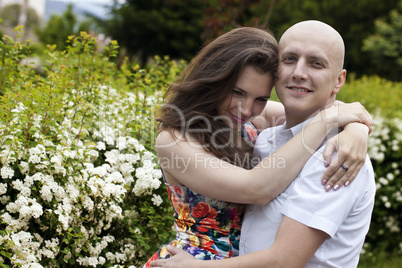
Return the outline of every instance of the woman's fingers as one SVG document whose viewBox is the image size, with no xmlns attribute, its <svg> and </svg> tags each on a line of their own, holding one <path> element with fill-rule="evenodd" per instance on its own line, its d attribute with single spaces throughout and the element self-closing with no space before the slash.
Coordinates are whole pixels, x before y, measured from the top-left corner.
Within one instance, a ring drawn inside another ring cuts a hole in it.
<svg viewBox="0 0 402 268">
<path fill-rule="evenodd" d="M 367 138 L 366 134 L 359 132 L 359 129 L 352 128 L 339 134 L 328 141 L 323 153 L 323 157 L 328 167 L 322 178 L 322 184 L 325 185 L 325 190 L 328 191 L 331 189 L 338 190 L 343 185 L 347 186 L 354 180 L 364 163 L 366 158 L 367 148 L 367 141 L 363 138 Z M 332 159 L 332 155 L 336 150 L 336 156 Z"/>
</svg>

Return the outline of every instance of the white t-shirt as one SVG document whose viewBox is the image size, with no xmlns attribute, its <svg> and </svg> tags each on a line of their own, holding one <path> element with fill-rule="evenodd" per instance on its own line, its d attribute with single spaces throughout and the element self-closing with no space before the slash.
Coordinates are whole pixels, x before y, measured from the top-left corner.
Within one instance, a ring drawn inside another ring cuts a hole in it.
<svg viewBox="0 0 402 268">
<path fill-rule="evenodd" d="M 374 204 L 375 184 L 373 168 L 368 157 L 355 180 L 348 187 L 342 186 L 339 190 L 326 192 L 321 182 L 321 178 L 326 169 L 322 156 L 325 142 L 318 151 L 311 157 L 297 177 L 285 191 L 266 205 L 249 205 L 242 226 L 240 244 L 240 255 L 249 253 L 268 248 L 273 244 L 278 228 L 284 215 L 308 226 L 323 231 L 331 237 L 326 240 L 316 252 L 305 267 L 336 267 L 345 268 L 357 266 L 361 249 L 370 224 L 371 216 Z M 285 125 L 267 129 L 260 134 L 255 145 L 255 153 L 263 158 L 272 153 L 298 133 L 307 122 L 305 122 L 286 130 Z"/>
</svg>

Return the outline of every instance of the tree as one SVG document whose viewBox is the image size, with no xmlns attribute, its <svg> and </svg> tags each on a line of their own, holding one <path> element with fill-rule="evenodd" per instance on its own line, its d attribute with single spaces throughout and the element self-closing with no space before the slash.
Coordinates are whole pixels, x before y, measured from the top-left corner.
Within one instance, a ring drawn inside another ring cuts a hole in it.
<svg viewBox="0 0 402 268">
<path fill-rule="evenodd" d="M 373 63 L 379 75 L 394 81 L 401 81 L 402 79 L 401 75 L 402 71 L 402 14 L 395 10 L 390 11 L 390 20 L 389 24 L 386 20 L 379 19 L 375 21 L 375 25 L 376 33 L 366 38 L 363 43 L 363 50 L 369 52 Z"/>
<path fill-rule="evenodd" d="M 78 34 L 81 31 L 89 31 L 89 25 L 86 21 L 78 23 L 77 19 L 73 12 L 73 5 L 69 4 L 65 12 L 61 16 L 57 15 L 52 15 L 44 27 L 36 31 L 38 37 L 41 42 L 45 44 L 56 44 L 58 50 L 64 50 L 67 44 L 66 41 L 70 35 Z"/>
<path fill-rule="evenodd" d="M 396 8 L 401 0 L 389 0 L 385 1 L 371 0 L 361 0 L 357 1 L 343 0 L 306 0 L 302 1 L 296 0 L 277 0 L 268 25 L 278 39 L 286 29 L 295 23 L 303 20 L 314 19 L 328 23 L 340 32 L 345 42 L 346 49 L 345 62 L 345 66 L 348 71 L 355 73 L 359 76 L 366 74 L 373 74 L 375 69 L 370 61 L 370 55 L 361 49 L 365 38 L 375 32 L 374 21 L 387 15 L 389 11 Z M 267 9 L 272 0 L 262 0 L 260 4 L 255 6 L 252 11 L 254 18 L 250 16 L 250 20 L 257 18 L 261 20 L 266 14 Z"/>
<path fill-rule="evenodd" d="M 21 5 L 17 4 L 10 4 L 12 5 L 7 5 L 2 8 L 1 7 L 0 16 L 3 20 L 3 22 L 4 26 L 8 26 L 13 28 L 17 26 L 19 23 L 19 19 L 21 16 L 22 10 L 23 12 Z M 27 29 L 32 29 L 38 26 L 39 24 L 39 17 L 35 10 L 34 9 L 29 7 L 30 8 L 26 9 L 27 12 L 24 23 L 24 28 Z"/>
<path fill-rule="evenodd" d="M 200 36 L 203 30 L 203 12 L 204 8 L 202 0 L 185 1 L 175 0 L 127 0 L 123 5 L 114 7 L 111 13 L 112 17 L 105 25 L 106 32 L 114 39 L 118 41 L 119 45 L 125 48 L 131 58 L 135 55 L 140 57 L 141 66 L 144 66 L 148 58 L 157 55 L 169 55 L 174 58 L 183 58 L 187 60 L 192 58 L 202 44 Z"/>
<path fill-rule="evenodd" d="M 253 6 L 260 4 L 262 0 L 204 0 L 205 11 L 204 26 L 204 30 L 202 34 L 202 41 L 209 42 L 232 28 L 240 26 L 256 26 L 267 27 L 257 19 L 255 22 L 248 19 L 253 16 L 251 11 Z M 270 6 L 267 10 L 269 14 L 272 9 Z M 272 0 L 270 1 L 274 2 L 277 0 Z"/>
</svg>

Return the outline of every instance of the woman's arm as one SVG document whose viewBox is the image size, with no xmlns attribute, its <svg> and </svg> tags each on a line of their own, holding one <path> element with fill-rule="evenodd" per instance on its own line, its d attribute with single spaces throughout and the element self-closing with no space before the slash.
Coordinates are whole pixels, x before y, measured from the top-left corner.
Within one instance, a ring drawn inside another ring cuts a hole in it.
<svg viewBox="0 0 402 268">
<path fill-rule="evenodd" d="M 285 112 L 283 104 L 279 102 L 273 101 L 268 101 L 264 109 L 261 114 L 252 120 L 253 125 L 254 125 L 259 132 L 260 132 L 269 127 L 277 126 L 283 124 L 285 121 Z"/>
<path fill-rule="evenodd" d="M 239 203 L 265 204 L 281 193 L 297 175 L 310 157 L 320 145 L 330 130 L 336 127 L 345 125 L 351 122 L 364 122 L 369 125 L 369 121 L 362 106 L 357 104 L 347 104 L 337 114 L 339 109 L 331 108 L 321 112 L 311 120 L 309 124 L 297 135 L 274 153 L 263 159 L 253 170 L 247 170 L 230 164 L 217 158 L 203 149 L 201 145 L 196 142 L 186 139 L 181 139 L 179 135 L 174 137 L 167 131 L 163 131 L 157 136 L 156 148 L 160 165 L 169 184 L 183 184 L 201 194 L 221 200 Z M 275 163 L 285 163 L 285 165 L 275 165 Z"/>
<path fill-rule="evenodd" d="M 324 156 L 325 164 L 328 168 L 322 178 L 322 183 L 325 187 L 326 191 L 333 189 L 336 190 L 343 185 L 347 186 L 354 180 L 364 163 L 367 151 L 368 139 L 367 130 L 370 134 L 372 130 L 372 126 L 369 128 L 363 124 L 354 123 L 346 126 L 344 131 L 340 133 L 328 141 L 325 147 Z M 262 113 L 253 120 L 252 122 L 254 126 L 260 132 L 269 127 L 280 125 L 285 122 L 285 112 L 284 107 L 280 102 L 272 101 L 268 101 Z M 335 100 L 335 106 L 345 105 L 343 101 Z M 342 167 L 343 164 L 349 168 L 346 172 Z M 336 157 L 332 161 L 332 156 L 336 151 Z"/>
</svg>

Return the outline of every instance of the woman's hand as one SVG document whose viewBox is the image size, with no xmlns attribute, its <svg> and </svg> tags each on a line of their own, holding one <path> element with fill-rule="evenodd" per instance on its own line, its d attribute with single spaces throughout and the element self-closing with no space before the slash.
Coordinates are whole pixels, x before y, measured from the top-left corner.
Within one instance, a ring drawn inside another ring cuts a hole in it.
<svg viewBox="0 0 402 268">
<path fill-rule="evenodd" d="M 343 185 L 347 186 L 354 180 L 364 163 L 366 158 L 368 142 L 368 137 L 369 129 L 366 125 L 358 123 L 351 123 L 346 125 L 343 131 L 328 141 L 323 153 L 323 157 L 326 165 L 328 168 L 324 174 L 322 179 L 322 183 L 325 187 L 326 191 L 329 191 L 332 187 L 335 191 Z M 331 162 L 332 155 L 336 149 L 337 153 L 336 155 Z"/>
<path fill-rule="evenodd" d="M 371 133 L 374 124 L 372 118 L 365 108 L 358 102 L 346 104 L 339 103 L 335 106 L 326 109 L 321 112 L 321 116 L 330 122 L 336 123 L 339 127 L 343 127 L 350 123 L 355 122 L 365 124 L 369 129 L 369 133 Z"/>
<path fill-rule="evenodd" d="M 194 263 L 201 261 L 196 259 L 192 255 L 182 250 L 169 245 L 168 244 L 167 249 L 172 255 L 172 257 L 168 259 L 160 259 L 152 261 L 150 264 L 151 267 L 172 268 L 186 267 L 194 267 Z"/>
</svg>

